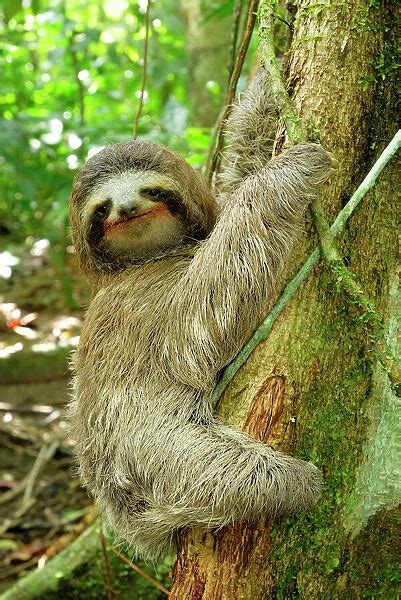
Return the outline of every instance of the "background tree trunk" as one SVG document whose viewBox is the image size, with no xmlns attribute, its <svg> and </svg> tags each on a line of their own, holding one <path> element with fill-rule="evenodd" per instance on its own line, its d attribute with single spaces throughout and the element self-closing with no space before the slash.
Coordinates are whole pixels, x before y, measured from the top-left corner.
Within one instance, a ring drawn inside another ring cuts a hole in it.
<svg viewBox="0 0 401 600">
<path fill-rule="evenodd" d="M 231 17 L 225 17 L 207 19 L 206 11 L 202 9 L 202 0 L 181 0 L 180 5 L 185 27 L 185 37 L 188 65 L 188 75 L 189 93 L 194 122 L 196 126 L 214 126 L 226 91 L 228 79 L 228 68 L 232 23 Z"/>
<path fill-rule="evenodd" d="M 241 600 L 269 598 L 290 599 L 383 598 L 390 600 L 399 597 L 397 510 L 401 495 L 397 485 L 401 457 L 395 443 L 397 398 L 393 396 L 386 373 L 376 364 L 364 321 L 353 305 L 337 291 L 331 271 L 322 261 L 277 322 L 268 340 L 259 346 L 228 388 L 220 407 L 221 418 L 271 445 L 312 461 L 323 470 L 326 484 L 322 500 L 313 511 L 266 524 L 240 524 L 212 533 L 205 530 L 192 530 L 184 535 L 174 570 L 171 600 Z M 286 68 L 287 83 L 309 137 L 331 150 L 340 162 L 339 172 L 322 193 L 322 203 L 327 217 L 331 222 L 396 131 L 393 103 L 395 49 L 394 40 L 395 2 L 363 1 L 312 3 L 308 0 L 297 1 L 293 35 Z M 396 332 L 395 309 L 397 282 L 397 243 L 395 230 L 397 170 L 393 159 L 351 220 L 339 245 L 344 259 L 386 319 L 388 342 L 393 345 Z M 296 250 L 287 275 L 293 275 L 317 240 L 310 226 L 309 234 Z"/>
</svg>

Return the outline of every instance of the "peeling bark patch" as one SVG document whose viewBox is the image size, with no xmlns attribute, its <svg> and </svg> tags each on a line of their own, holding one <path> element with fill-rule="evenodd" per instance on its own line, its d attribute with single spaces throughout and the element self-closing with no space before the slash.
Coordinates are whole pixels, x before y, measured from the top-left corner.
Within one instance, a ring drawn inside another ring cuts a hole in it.
<svg viewBox="0 0 401 600">
<path fill-rule="evenodd" d="M 183 591 L 185 589 L 185 600 L 203 600 L 206 580 L 206 574 L 201 574 L 199 554 L 190 554 L 189 549 L 190 545 L 188 540 L 189 536 L 188 532 L 184 532 L 180 537 L 177 557 L 172 576 L 174 583 L 173 587 L 169 595 L 170 600 L 184 600 Z"/>
<path fill-rule="evenodd" d="M 215 540 L 215 548 L 217 551 L 219 562 L 231 561 L 236 565 L 239 573 L 248 567 L 251 552 L 261 536 L 261 532 L 257 523 L 241 522 L 212 533 Z"/>
<path fill-rule="evenodd" d="M 250 408 L 243 426 L 243 430 L 250 434 L 254 439 L 267 443 L 270 435 L 273 429 L 278 422 L 282 415 L 284 410 L 284 402 L 286 383 L 285 377 L 275 375 L 266 379 L 253 397 Z"/>
<path fill-rule="evenodd" d="M 174 584 L 169 596 L 170 600 L 247 600 L 258 596 L 266 568 L 266 564 L 271 550 L 271 525 L 262 523 L 250 523 L 242 522 L 218 530 L 210 531 L 203 529 L 194 529 L 185 534 L 182 541 L 173 573 Z M 195 547 L 200 550 L 194 551 Z"/>
</svg>

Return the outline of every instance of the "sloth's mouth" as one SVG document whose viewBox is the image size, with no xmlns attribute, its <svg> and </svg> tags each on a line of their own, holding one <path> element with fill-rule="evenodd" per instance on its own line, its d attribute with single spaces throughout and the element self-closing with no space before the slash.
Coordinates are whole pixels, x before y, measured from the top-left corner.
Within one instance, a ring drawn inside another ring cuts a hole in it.
<svg viewBox="0 0 401 600">
<path fill-rule="evenodd" d="M 103 224 L 104 233 L 107 234 L 113 231 L 117 231 L 122 229 L 134 221 L 138 221 L 144 217 L 151 214 L 155 212 L 155 208 L 147 211 L 140 214 L 134 215 L 130 217 L 122 217 L 118 219 L 111 221 L 105 221 Z"/>
</svg>

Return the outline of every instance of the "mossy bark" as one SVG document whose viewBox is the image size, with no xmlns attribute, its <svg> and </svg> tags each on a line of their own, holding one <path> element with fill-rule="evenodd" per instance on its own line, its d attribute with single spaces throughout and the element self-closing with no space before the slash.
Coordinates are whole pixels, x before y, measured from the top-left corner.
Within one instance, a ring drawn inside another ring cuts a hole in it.
<svg viewBox="0 0 401 600">
<path fill-rule="evenodd" d="M 334 275 L 322 261 L 276 323 L 272 334 L 256 350 L 228 388 L 220 407 L 221 418 L 274 446 L 316 463 L 323 471 L 326 483 L 322 499 L 314 510 L 289 519 L 257 524 L 241 524 L 216 532 L 193 530 L 183 536 L 173 576 L 172 600 L 289 599 L 398 598 L 400 580 L 397 575 L 397 506 L 400 501 L 396 472 L 401 462 L 395 443 L 397 399 L 392 394 L 386 373 L 376 364 L 369 337 L 359 311 L 340 293 Z M 322 206 L 331 222 L 396 131 L 393 112 L 393 70 L 395 2 L 353 0 L 346 2 L 298 0 L 293 34 L 286 70 L 287 84 L 309 138 L 329 148 L 340 162 L 338 174 L 322 193 Z M 396 327 L 393 319 L 397 276 L 396 202 L 397 174 L 395 159 L 387 167 L 350 222 L 338 245 L 346 262 L 383 315 L 387 325 L 388 344 L 392 345 Z M 308 234 L 295 251 L 287 276 L 293 275 L 316 240 L 310 226 Z"/>
</svg>

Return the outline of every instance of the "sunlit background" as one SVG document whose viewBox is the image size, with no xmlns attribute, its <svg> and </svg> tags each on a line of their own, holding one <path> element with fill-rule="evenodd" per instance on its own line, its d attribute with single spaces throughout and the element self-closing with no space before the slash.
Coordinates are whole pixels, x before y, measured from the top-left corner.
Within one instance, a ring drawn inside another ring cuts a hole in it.
<svg viewBox="0 0 401 600">
<path fill-rule="evenodd" d="M 27 339 L 34 338 L 34 334 L 21 334 L 35 319 L 15 327 L 17 311 L 34 313 L 43 306 L 54 312 L 79 310 L 87 301 L 87 288 L 76 276 L 74 254 L 68 235 L 68 199 L 74 173 L 85 160 L 107 144 L 130 137 L 140 94 L 143 60 L 146 1 L 112 0 L 100 3 L 25 0 L 21 2 L 7 2 L 2 5 L 0 70 L 2 83 L 0 97 L 0 292 L 2 320 L 6 322 L 6 330 Z M 151 4 L 147 82 L 142 113 L 139 122 L 139 135 L 170 146 L 183 155 L 196 168 L 201 168 L 207 154 L 211 130 L 218 116 L 225 94 L 229 56 L 231 2 L 202 2 L 202 11 L 187 4 L 169 0 Z M 0 354 L 5 356 L 20 349 L 24 340 L 11 343 L 7 337 L 0 342 Z M 248 66 L 239 85 L 244 85 Z M 9 303 L 17 306 L 10 312 Z M 248 64 L 252 61 L 254 46 Z"/>
<path fill-rule="evenodd" d="M 68 200 L 74 174 L 86 159 L 108 144 L 130 138 L 141 92 L 144 58 L 146 0 L 110 0 L 86 3 L 76 0 L 6 0 L 0 4 L 0 433 L 0 566 L 0 592 L 28 569 L 43 567 L 58 536 L 70 532 L 90 511 L 91 501 L 73 474 L 72 448 L 65 436 L 69 378 L 68 362 L 72 350 L 77 345 L 89 291 L 77 269 L 68 227 Z M 224 102 L 229 67 L 233 59 L 231 46 L 233 0 L 192 2 L 167 0 L 151 2 L 147 78 L 138 135 L 169 146 L 184 156 L 198 170 L 206 161 L 212 131 Z M 257 42 L 254 38 L 238 88 L 244 88 L 254 59 Z M 170 568 L 167 562 L 158 575 L 161 581 Z M 145 598 L 156 598 L 148 589 Z"/>
</svg>

